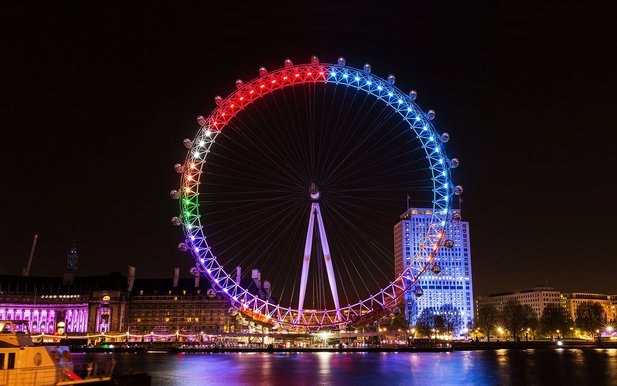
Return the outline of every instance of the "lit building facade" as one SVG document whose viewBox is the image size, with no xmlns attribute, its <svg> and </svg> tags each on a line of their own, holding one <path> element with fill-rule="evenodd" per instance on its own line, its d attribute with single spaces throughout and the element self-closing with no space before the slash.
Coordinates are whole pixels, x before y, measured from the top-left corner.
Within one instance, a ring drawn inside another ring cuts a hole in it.
<svg viewBox="0 0 617 386">
<path fill-rule="evenodd" d="M 417 318 L 424 309 L 431 307 L 436 310 L 441 306 L 450 304 L 460 313 L 464 326 L 472 325 L 474 317 L 474 306 L 471 263 L 471 250 L 469 228 L 469 223 L 461 220 L 461 212 L 454 208 L 453 213 L 454 220 L 446 226 L 446 240 L 451 240 L 455 243 L 452 248 L 441 247 L 435 258 L 435 263 L 441 268 L 441 272 L 436 274 L 429 270 L 424 273 L 416 285 L 423 289 L 423 296 L 416 297 L 413 291 L 407 292 L 399 304 L 411 326 L 415 324 Z M 401 220 L 394 226 L 394 245 L 395 273 L 397 277 L 413 260 L 414 254 L 418 253 L 431 220 L 431 209 L 425 208 L 411 208 L 400 216 Z"/>
<path fill-rule="evenodd" d="M 173 279 L 136 279 L 131 288 L 128 307 L 127 322 L 128 329 L 131 333 L 140 334 L 166 335 L 175 333 L 186 334 L 202 334 L 213 335 L 223 333 L 269 333 L 269 325 L 260 322 L 238 312 L 227 297 L 213 289 L 208 280 L 202 280 L 198 273 L 191 278 L 179 278 L 179 269 L 175 268 Z M 270 284 L 267 280 L 262 283 L 260 270 L 256 269 L 252 270 L 250 279 L 241 279 L 239 267 L 236 271 L 238 281 L 252 294 L 275 301 L 270 297 Z"/>
<path fill-rule="evenodd" d="M 69 283 L 62 277 L 40 277 L 8 275 L 0 275 L 0 319 L 17 320 L 27 320 L 32 333 L 60 334 L 69 333 L 123 331 L 123 315 L 126 304 L 122 290 L 127 280 L 115 272 L 109 275 L 75 278 Z M 109 295 L 115 295 L 112 300 Z M 109 315 L 106 319 L 102 315 Z"/>
<path fill-rule="evenodd" d="M 8 275 L 0 275 L 0 320 L 26 320 L 32 334 L 61 334 L 112 333 L 158 334 L 165 335 L 177 333 L 186 334 L 202 333 L 206 334 L 229 333 L 267 333 L 270 326 L 238 312 L 226 297 L 212 289 L 208 280 L 200 280 L 200 275 L 193 269 L 191 278 L 180 278 L 179 269 L 175 267 L 173 278 L 159 279 L 135 279 L 135 266 L 129 266 L 127 277 L 115 272 L 106 275 L 86 277 L 78 276 L 78 250 L 74 245 L 68 253 L 66 267 L 62 277 L 44 277 Z M 242 279 L 242 285 L 251 293 L 265 300 L 276 302 L 270 296 L 271 283 L 266 280 L 262 283 L 260 270 L 252 269 L 250 278 Z M 236 280 L 241 281 L 240 268 L 236 269 Z"/>
<path fill-rule="evenodd" d="M 577 308 L 584 302 L 592 302 L 600 304 L 603 308 L 604 312 L 604 319 L 606 323 L 614 323 L 617 319 L 617 295 L 612 295 L 592 293 L 583 293 L 577 292 L 575 293 L 562 293 L 561 296 L 563 305 L 572 318 L 572 321 L 576 319 Z"/>
<path fill-rule="evenodd" d="M 557 306 L 562 305 L 560 292 L 552 287 L 539 286 L 537 287 L 517 290 L 509 292 L 491 294 L 487 296 L 478 297 L 478 309 L 487 306 L 494 306 L 498 311 L 502 310 L 505 303 L 511 300 L 516 300 L 522 305 L 529 305 L 538 319 L 541 316 L 547 306 Z"/>
<path fill-rule="evenodd" d="M 175 282 L 170 279 L 137 279 L 130 297 L 130 305 L 127 317 L 127 325 L 130 332 L 136 334 L 173 334 L 177 332 L 184 334 L 197 334 L 201 333 L 210 334 L 235 331 L 235 314 L 229 310 L 231 306 L 230 302 L 211 289 L 208 281 L 189 278 L 180 278 Z"/>
</svg>

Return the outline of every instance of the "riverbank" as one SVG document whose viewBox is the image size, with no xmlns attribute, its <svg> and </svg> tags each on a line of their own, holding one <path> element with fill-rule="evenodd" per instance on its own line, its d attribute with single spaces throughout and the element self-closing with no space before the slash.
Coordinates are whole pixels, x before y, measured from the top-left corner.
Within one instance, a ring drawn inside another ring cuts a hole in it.
<svg viewBox="0 0 617 386">
<path fill-rule="evenodd" d="M 522 350 L 535 349 L 553 349 L 557 348 L 568 349 L 584 349 L 617 348 L 617 341 L 601 342 L 574 340 L 563 340 L 560 345 L 553 341 L 529 341 L 513 342 L 507 341 L 485 342 L 461 342 L 457 341 L 449 342 L 425 343 L 408 346 L 368 346 L 364 347 L 342 346 L 318 347 L 284 347 L 268 346 L 264 347 L 258 346 L 249 347 L 229 346 L 211 346 L 194 344 L 180 344 L 169 342 L 149 344 L 141 344 L 143 343 L 94 346 L 71 346 L 71 352 L 98 353 L 172 353 L 185 352 L 189 353 L 258 352 L 277 352 L 281 353 L 304 352 L 422 352 L 442 352 L 483 350 L 518 349 Z"/>
</svg>

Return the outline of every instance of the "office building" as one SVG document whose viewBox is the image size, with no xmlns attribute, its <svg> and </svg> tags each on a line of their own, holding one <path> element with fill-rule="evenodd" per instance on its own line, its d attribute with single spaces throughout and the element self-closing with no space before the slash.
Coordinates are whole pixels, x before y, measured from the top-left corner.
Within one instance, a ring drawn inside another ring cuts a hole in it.
<svg viewBox="0 0 617 386">
<path fill-rule="evenodd" d="M 454 220 L 447 225 L 445 238 L 453 242 L 452 248 L 441 247 L 437 253 L 434 263 L 441 268 L 441 273 L 434 273 L 428 268 L 416 284 L 424 291 L 422 296 L 417 297 L 413 291 L 406 293 L 399 303 L 403 310 L 406 318 L 412 326 L 423 309 L 430 307 L 437 310 L 444 305 L 451 305 L 460 313 L 464 327 L 473 324 L 474 314 L 474 308 L 471 263 L 471 252 L 469 228 L 469 222 L 462 221 L 460 211 L 455 209 L 453 213 Z M 400 216 L 400 220 L 394 227 L 394 250 L 396 275 L 400 274 L 413 260 L 414 255 L 419 252 L 431 220 L 432 213 L 430 208 L 411 208 Z"/>
</svg>

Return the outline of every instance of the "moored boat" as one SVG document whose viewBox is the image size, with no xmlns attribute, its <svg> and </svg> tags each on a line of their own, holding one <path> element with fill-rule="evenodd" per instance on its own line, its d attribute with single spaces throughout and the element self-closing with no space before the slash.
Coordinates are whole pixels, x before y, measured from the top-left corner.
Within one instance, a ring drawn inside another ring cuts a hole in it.
<svg viewBox="0 0 617 386">
<path fill-rule="evenodd" d="M 16 321 L 6 320 L 0 322 L 0 385 L 69 385 L 92 384 L 104 384 L 111 381 L 114 364 L 113 359 L 110 363 L 103 365 L 93 362 L 81 364 L 74 364 L 71 353 L 67 346 L 43 346 L 34 344 L 28 330 L 28 321 Z"/>
</svg>

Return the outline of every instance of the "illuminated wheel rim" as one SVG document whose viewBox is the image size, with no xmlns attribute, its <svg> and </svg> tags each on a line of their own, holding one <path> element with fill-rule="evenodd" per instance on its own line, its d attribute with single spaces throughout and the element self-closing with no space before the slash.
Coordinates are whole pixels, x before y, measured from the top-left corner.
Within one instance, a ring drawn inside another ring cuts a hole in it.
<svg viewBox="0 0 617 386">
<path fill-rule="evenodd" d="M 232 304 L 245 314 L 262 321 L 281 325 L 318 328 L 344 325 L 356 322 L 376 312 L 392 307 L 401 296 L 415 286 L 420 276 L 431 266 L 437 252 L 444 242 L 445 226 L 452 218 L 450 207 L 452 195 L 460 193 L 461 188 L 452 186 L 450 169 L 458 164 L 457 159 L 450 160 L 446 155 L 443 144 L 448 138 L 447 134 L 439 135 L 431 123 L 434 116 L 432 110 L 425 114 L 415 102 L 415 92 L 405 93 L 395 86 L 393 76 L 383 79 L 371 73 L 368 64 L 363 70 L 347 66 L 342 58 L 335 64 L 320 63 L 314 56 L 309 64 L 294 65 L 287 59 L 284 67 L 270 72 L 260 68 L 260 76 L 248 82 L 236 82 L 237 90 L 225 98 L 215 98 L 217 106 L 207 117 L 198 117 L 199 128 L 194 139 L 184 143 L 189 148 L 184 165 L 177 165 L 176 169 L 181 175 L 181 190 L 172 194 L 180 200 L 180 216 L 171 220 L 182 225 L 186 239 L 179 248 L 190 251 L 196 262 L 196 269 L 208 278 L 214 289 L 229 298 Z M 427 231 L 412 262 L 389 284 L 363 300 L 341 307 L 339 317 L 336 309 L 304 310 L 300 313 L 292 307 L 276 304 L 260 298 L 243 287 L 226 272 L 213 252 L 203 228 L 199 200 L 201 175 L 207 163 L 207 157 L 218 136 L 223 135 L 225 126 L 241 111 L 256 100 L 285 87 L 316 83 L 328 83 L 357 89 L 382 101 L 399 115 L 422 145 L 431 175 L 433 196 L 431 213 Z"/>
</svg>

